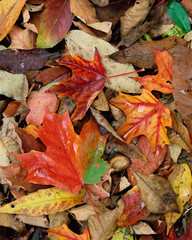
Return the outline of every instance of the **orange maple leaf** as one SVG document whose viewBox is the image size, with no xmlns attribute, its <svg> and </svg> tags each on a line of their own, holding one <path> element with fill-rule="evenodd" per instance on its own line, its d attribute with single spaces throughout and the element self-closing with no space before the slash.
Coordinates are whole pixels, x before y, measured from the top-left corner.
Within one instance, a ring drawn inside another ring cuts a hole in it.
<svg viewBox="0 0 192 240">
<path fill-rule="evenodd" d="M 165 144 L 170 144 L 169 140 L 166 134 L 167 130 L 166 131 L 165 125 L 171 127 L 172 125 L 169 109 L 162 105 L 152 94 L 152 93 L 144 89 L 142 95 L 138 96 L 132 96 L 120 93 L 117 97 L 113 98 L 110 102 L 125 112 L 127 118 L 125 122 L 122 127 L 118 130 L 118 134 L 124 138 L 127 143 L 130 143 L 134 136 L 145 135 L 148 139 L 152 148 L 153 152 L 157 154 L 164 148 Z"/>
<path fill-rule="evenodd" d="M 132 77 L 136 80 L 142 84 L 146 90 L 150 91 L 155 90 L 159 91 L 166 94 L 172 93 L 172 84 L 171 86 L 172 80 L 172 66 L 173 60 L 172 58 L 167 51 L 160 52 L 160 51 L 153 49 L 153 50 L 155 54 L 155 61 L 158 67 L 158 71 L 159 71 L 157 75 L 148 75 L 141 77 Z"/>
<path fill-rule="evenodd" d="M 76 100 L 77 107 L 71 117 L 72 121 L 82 119 L 84 115 L 92 103 L 95 98 L 98 94 L 103 88 L 106 82 L 105 69 L 102 65 L 98 51 L 96 50 L 93 62 L 84 59 L 75 53 L 74 58 L 70 56 L 66 56 L 58 60 L 59 65 L 64 65 L 72 69 L 73 74 L 71 78 L 70 78 L 65 82 L 59 82 L 59 85 L 52 86 L 48 92 L 59 93 L 60 97 L 66 96 L 70 96 Z"/>
<path fill-rule="evenodd" d="M 64 223 L 62 226 L 49 229 L 50 230 L 43 230 L 43 231 L 53 234 L 57 236 L 59 240 L 70 240 L 68 239 L 75 240 L 89 240 L 90 238 L 89 239 L 89 234 L 87 228 L 84 230 L 83 234 L 80 235 L 76 234 L 69 229 L 68 226 Z"/>
</svg>

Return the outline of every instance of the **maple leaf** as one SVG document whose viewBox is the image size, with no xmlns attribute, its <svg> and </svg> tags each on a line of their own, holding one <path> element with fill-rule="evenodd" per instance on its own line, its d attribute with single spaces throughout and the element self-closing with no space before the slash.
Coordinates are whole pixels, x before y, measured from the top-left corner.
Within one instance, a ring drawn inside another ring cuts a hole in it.
<svg viewBox="0 0 192 240">
<path fill-rule="evenodd" d="M 95 183 L 100 182 L 102 176 L 107 172 L 108 168 L 105 163 L 105 162 L 100 159 L 103 153 L 107 137 L 108 136 L 101 136 L 99 132 L 97 124 L 92 119 L 84 125 L 80 135 L 77 135 L 74 130 L 68 112 L 64 113 L 63 115 L 59 115 L 46 111 L 44 118 L 42 127 L 38 129 L 39 136 L 42 141 L 47 146 L 46 152 L 31 151 L 30 153 L 20 154 L 12 154 L 22 162 L 22 167 L 29 171 L 25 181 L 47 185 L 53 185 L 58 187 L 75 195 L 77 195 L 82 185 L 92 183 L 91 176 L 94 174 Z M 91 170 L 92 174 L 88 174 Z"/>
<path fill-rule="evenodd" d="M 144 89 L 142 95 L 138 96 L 132 96 L 120 93 L 117 97 L 113 98 L 110 102 L 125 112 L 127 118 L 125 122 L 122 127 L 118 130 L 118 134 L 125 139 L 126 143 L 130 143 L 133 137 L 141 135 L 145 135 L 148 139 L 152 148 L 152 151 L 158 154 L 160 150 L 164 148 L 165 144 L 170 144 L 168 138 L 166 134 L 166 130 L 165 126 L 171 127 L 171 120 L 170 113 L 169 109 L 165 107 L 148 91 Z"/>
<path fill-rule="evenodd" d="M 145 204 L 141 199 L 140 192 L 137 186 L 134 186 L 134 187 L 126 193 L 123 197 L 125 205 L 124 208 L 123 212 L 121 216 L 118 220 L 117 222 L 119 227 L 126 227 L 134 224 L 140 220 L 142 220 L 146 218 L 151 212 L 149 211 L 145 205 Z"/>
<path fill-rule="evenodd" d="M 67 239 L 76 240 L 87 240 L 91 239 L 89 237 L 89 233 L 86 227 L 83 233 L 84 234 L 78 235 L 71 231 L 65 223 L 62 226 L 49 229 L 50 230 L 43 230 L 43 231 L 53 234 L 57 236 L 59 240 L 69 240 Z"/>
<path fill-rule="evenodd" d="M 172 66 L 173 60 L 172 58 L 166 50 L 162 52 L 154 49 L 153 50 L 155 54 L 155 61 L 158 67 L 158 71 L 159 71 L 157 75 L 148 75 L 141 77 L 132 77 L 136 80 L 143 85 L 145 89 L 149 91 L 156 90 L 167 94 L 172 93 L 172 84 L 171 86 L 172 78 Z"/>
<path fill-rule="evenodd" d="M 105 69 L 102 65 L 98 51 L 96 49 L 94 59 L 95 60 L 91 61 L 86 60 L 79 56 L 80 55 L 75 54 L 74 58 L 70 56 L 66 56 L 58 60 L 60 65 L 64 65 L 70 68 L 74 75 L 65 82 L 59 82 L 59 85 L 55 85 L 51 87 L 47 92 L 58 93 L 60 97 L 66 96 L 70 96 L 74 98 L 77 103 L 77 107 L 71 117 L 72 121 L 82 119 L 84 115 L 92 103 L 95 98 L 98 94 L 103 88 L 106 82 Z"/>
</svg>

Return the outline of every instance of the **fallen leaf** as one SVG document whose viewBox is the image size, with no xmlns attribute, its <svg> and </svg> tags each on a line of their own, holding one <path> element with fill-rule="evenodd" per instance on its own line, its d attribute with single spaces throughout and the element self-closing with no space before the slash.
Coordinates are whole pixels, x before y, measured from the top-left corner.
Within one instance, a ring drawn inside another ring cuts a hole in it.
<svg viewBox="0 0 192 240">
<path fill-rule="evenodd" d="M 49 224 L 48 220 L 46 216 L 30 216 L 23 214 L 19 214 L 21 215 L 17 215 L 16 217 L 19 221 L 19 222 L 27 224 L 36 226 L 45 228 L 49 228 Z"/>
<path fill-rule="evenodd" d="M 37 40 L 37 47 L 40 48 L 49 48 L 54 46 L 63 39 L 65 35 L 69 30 L 72 23 L 73 16 L 70 10 L 70 4 L 69 0 L 59 0 L 61 1 L 53 0 L 49 0 L 47 4 L 46 8 L 43 14 L 38 35 Z"/>
<path fill-rule="evenodd" d="M 70 70 L 66 67 L 62 66 L 55 66 L 57 67 L 53 67 L 45 69 L 40 72 L 36 75 L 34 80 L 37 82 L 41 83 L 45 86 L 46 85 L 54 80 L 61 81 L 66 81 L 69 76 L 70 78 Z"/>
<path fill-rule="evenodd" d="M 141 135 L 145 135 L 148 139 L 152 148 L 152 151 L 157 153 L 164 149 L 165 144 L 170 144 L 166 133 L 165 125 L 171 127 L 171 121 L 169 109 L 165 107 L 148 91 L 144 89 L 142 95 L 138 96 L 133 96 L 120 93 L 117 97 L 114 98 L 109 102 L 124 111 L 127 116 L 126 120 L 122 127 L 117 132 L 124 140 L 125 138 L 126 143 L 130 143 L 133 137 Z"/>
<path fill-rule="evenodd" d="M 141 194 L 141 198 L 144 202 L 148 210 L 152 212 L 153 213 L 165 213 L 171 211 L 179 212 L 178 211 L 178 206 L 177 206 L 174 192 L 169 182 L 163 178 L 153 174 L 146 175 L 135 173 L 135 176 L 137 181 L 137 185 L 139 189 Z"/>
<path fill-rule="evenodd" d="M 24 227 L 24 224 L 15 219 L 15 216 L 10 214 L 2 213 L 0 213 L 0 226 L 8 227 L 9 228 L 13 229 L 18 232 Z"/>
<path fill-rule="evenodd" d="M 43 231 L 53 234 L 57 236 L 59 240 L 69 240 L 67 239 L 76 240 L 87 240 L 91 239 L 89 237 L 89 233 L 87 229 L 87 227 L 84 231 L 83 234 L 79 235 L 76 234 L 69 229 L 65 223 L 62 226 L 54 228 L 47 230 L 43 230 Z"/>
<path fill-rule="evenodd" d="M 70 3 L 71 12 L 82 21 L 88 25 L 89 24 L 97 22 L 100 22 L 98 18 L 97 17 L 95 9 L 92 3 L 91 3 L 87 0 L 71 0 Z"/>
<path fill-rule="evenodd" d="M 134 224 L 140 220 L 142 220 L 146 218 L 151 212 L 146 208 L 145 204 L 141 199 L 140 192 L 137 186 L 135 186 L 130 190 L 122 197 L 124 201 L 124 209 L 122 214 L 120 217 L 117 221 L 118 226 L 121 227 L 126 227 Z"/>
<path fill-rule="evenodd" d="M 151 227 L 148 225 L 150 224 L 140 221 L 135 224 L 131 226 L 132 231 L 133 229 L 134 234 L 142 235 L 144 234 L 148 235 L 155 234 L 155 233 Z"/>
<path fill-rule="evenodd" d="M 74 195 L 56 187 L 53 188 L 45 189 L 38 190 L 37 192 L 31 193 L 16 200 L 8 204 L 7 204 L 0 208 L 0 213 L 22 214 L 26 214 L 32 216 L 37 216 L 51 214 L 57 212 L 61 212 L 74 206 L 83 203 L 83 198 L 85 194 L 85 192 L 82 188 L 78 195 Z"/>
<path fill-rule="evenodd" d="M 78 221 L 87 221 L 91 216 L 95 215 L 95 212 L 93 206 L 89 204 L 84 204 L 84 205 L 77 207 L 79 208 L 73 207 L 74 208 L 70 209 L 70 213 L 73 214 Z"/>
<path fill-rule="evenodd" d="M 130 230 L 126 227 L 124 228 L 118 228 L 113 235 L 112 240 L 121 240 L 119 239 L 128 240 L 134 240 L 134 237 L 131 233 L 130 235 Z"/>
<path fill-rule="evenodd" d="M 39 128 L 38 132 L 42 141 L 47 147 L 46 152 L 30 151 L 32 152 L 19 155 L 15 155 L 20 161 L 23 167 L 28 170 L 28 175 L 25 181 L 47 185 L 47 184 L 56 186 L 65 190 L 73 194 L 77 194 L 82 186 L 87 183 L 93 182 L 92 178 L 88 178 L 90 172 L 94 172 L 94 177 L 95 183 L 100 182 L 100 178 L 106 173 L 108 168 L 100 158 L 102 156 L 107 136 L 101 136 L 96 123 L 92 119 L 84 125 L 80 135 L 77 135 L 74 131 L 68 112 L 62 115 L 53 114 L 46 111 L 43 122 L 43 126 Z M 86 175 L 86 182 L 84 179 Z"/>
<path fill-rule="evenodd" d="M 46 110 L 47 109 L 51 112 L 56 112 L 58 108 L 59 104 L 59 99 L 55 96 L 57 95 L 51 94 L 46 92 L 48 88 L 44 87 L 40 92 L 35 91 L 31 91 L 29 95 L 27 100 L 27 104 L 30 110 L 26 118 L 27 124 L 32 124 L 38 126 L 43 122 L 43 118 Z"/>
<path fill-rule="evenodd" d="M 9 33 L 9 35 L 11 42 L 11 46 L 10 44 L 9 49 L 32 49 L 36 47 L 36 42 L 37 34 L 28 29 L 24 29 L 24 30 L 16 25 L 15 24 Z"/>
<path fill-rule="evenodd" d="M 121 38 L 123 38 L 127 36 L 131 31 L 133 28 L 139 25 L 144 21 L 150 10 L 154 2 L 154 0 L 137 0 L 139 1 L 135 2 L 134 6 L 130 8 L 126 11 L 124 16 L 120 18 L 121 25 L 120 29 L 121 33 Z"/>
<path fill-rule="evenodd" d="M 174 163 L 177 163 L 178 158 L 181 152 L 182 148 L 179 144 L 175 143 L 171 143 L 173 144 L 169 145 L 169 149 L 171 158 L 173 159 Z"/>
<path fill-rule="evenodd" d="M 166 155 L 167 151 L 167 146 L 165 146 L 161 152 L 157 155 L 153 152 L 149 142 L 145 136 L 140 136 L 140 137 L 137 143 L 137 146 L 142 153 L 144 154 L 147 159 L 147 161 L 144 161 L 140 158 L 131 157 L 130 159 L 131 163 L 131 168 L 128 170 L 132 172 L 134 169 L 137 173 L 138 172 L 146 175 L 154 173 L 157 169 L 162 163 Z"/>
<path fill-rule="evenodd" d="M 74 98 L 77 103 L 77 107 L 71 118 L 73 121 L 77 120 L 82 119 L 95 98 L 98 94 L 103 88 L 106 82 L 105 71 L 104 67 L 102 65 L 98 51 L 95 51 L 94 61 L 88 61 L 82 58 L 78 55 L 75 55 L 74 58 L 70 56 L 67 56 L 60 59 L 58 61 L 60 65 L 64 65 L 71 68 L 73 73 L 72 77 L 65 82 L 61 82 L 57 85 L 52 86 L 48 92 L 55 93 L 59 93 L 60 97 L 66 96 L 70 96 Z"/>
<path fill-rule="evenodd" d="M 103 89 L 98 95 L 98 99 L 94 100 L 93 104 L 91 105 L 98 110 L 103 111 L 109 111 L 109 105 L 104 92 L 103 93 Z"/>
<path fill-rule="evenodd" d="M 180 46 L 178 46 L 174 48 L 173 59 L 173 70 L 172 75 L 173 95 L 176 106 L 177 104 L 178 110 L 187 127 L 190 134 L 191 136 L 192 134 L 192 95 L 191 82 L 192 70 L 190 66 L 190 64 L 192 57 L 192 49 L 190 49 Z"/>
<path fill-rule="evenodd" d="M 167 225 L 167 231 L 168 233 L 171 227 L 180 217 L 183 212 L 184 207 L 185 203 L 189 201 L 190 198 L 192 193 L 192 189 L 191 184 L 192 186 L 192 180 L 191 171 L 186 163 L 183 164 L 180 164 L 176 165 L 173 171 L 170 175 L 168 179 L 168 180 L 170 183 L 172 188 L 176 195 L 176 198 L 177 204 L 179 208 L 179 213 L 171 212 L 165 214 L 165 218 Z"/>
<path fill-rule="evenodd" d="M 106 71 L 106 76 L 112 76 L 135 71 L 131 64 L 124 64 L 118 63 L 113 60 L 106 57 L 119 49 L 114 47 L 109 43 L 101 39 L 97 38 L 78 30 L 73 30 L 69 32 L 65 38 L 68 49 L 71 55 L 74 56 L 75 53 L 78 53 L 82 57 L 87 60 L 93 59 L 95 51 L 95 47 L 97 48 L 101 57 L 101 61 Z M 114 90 L 119 91 L 134 93 L 141 93 L 140 85 L 141 86 L 138 82 L 131 78 L 132 76 L 137 77 L 137 73 L 133 73 L 135 74 L 131 74 L 124 76 L 120 76 L 107 79 L 105 86 Z"/>
<path fill-rule="evenodd" d="M 166 94 L 172 93 L 172 84 L 171 86 L 172 78 L 172 62 L 173 62 L 172 58 L 167 51 L 165 51 L 161 52 L 154 49 L 153 50 L 155 54 L 155 61 L 158 67 L 158 74 L 153 76 L 154 75 L 148 75 L 141 77 L 133 78 L 136 80 L 140 82 L 146 90 L 150 91 L 154 90 L 159 91 Z"/>
<path fill-rule="evenodd" d="M 18 18 L 23 7 L 26 1 L 27 0 L 10 0 L 8 3 L 6 0 L 2 0 L 0 3 L 0 37 L 0 41 L 7 35 L 15 23 Z"/>
</svg>

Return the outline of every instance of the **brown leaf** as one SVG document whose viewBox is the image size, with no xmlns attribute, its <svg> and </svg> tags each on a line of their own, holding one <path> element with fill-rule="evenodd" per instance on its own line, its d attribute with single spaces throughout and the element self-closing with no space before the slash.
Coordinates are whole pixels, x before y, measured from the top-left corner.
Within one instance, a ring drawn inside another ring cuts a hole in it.
<svg viewBox="0 0 192 240">
<path fill-rule="evenodd" d="M 137 180 L 137 184 L 141 193 L 141 198 L 145 203 L 147 209 L 153 213 L 165 213 L 171 211 L 179 212 L 178 211 L 178 207 L 176 203 L 176 200 L 174 192 L 170 185 L 168 181 L 161 177 L 151 174 L 147 175 L 139 174 L 135 172 L 135 176 Z"/>
<path fill-rule="evenodd" d="M 61 55 L 58 53 L 54 53 L 52 54 L 47 51 L 43 49 L 22 50 L 14 49 L 7 49 L 5 50 L 1 50 L 0 53 L 0 69 L 5 70 L 12 73 L 23 73 L 29 71 L 36 70 L 41 68 L 45 65 L 48 60 L 59 57 Z"/>
<path fill-rule="evenodd" d="M 153 41 L 142 41 L 134 43 L 134 44 L 127 48 L 123 50 L 118 51 L 110 55 L 110 59 L 111 58 L 121 63 L 131 63 L 136 66 L 138 67 L 145 68 L 151 68 L 155 67 L 155 63 L 154 52 L 152 49 L 153 48 L 159 51 L 169 50 L 178 44 L 178 39 L 180 39 L 176 37 L 172 37 L 170 38 L 166 38 L 161 40 Z M 182 42 L 184 45 L 186 42 L 184 39 Z"/>
<path fill-rule="evenodd" d="M 178 110 L 191 135 L 192 135 L 192 70 L 191 66 L 192 58 L 192 49 L 190 49 L 180 46 L 178 46 L 174 48 L 173 59 L 173 69 L 172 76 L 173 94 L 175 102 L 178 108 Z"/>
</svg>

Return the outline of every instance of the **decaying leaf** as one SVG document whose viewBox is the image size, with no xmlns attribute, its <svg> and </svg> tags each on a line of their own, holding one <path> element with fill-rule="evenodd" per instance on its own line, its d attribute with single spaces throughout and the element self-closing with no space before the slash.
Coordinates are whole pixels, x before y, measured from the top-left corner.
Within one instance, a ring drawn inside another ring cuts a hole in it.
<svg viewBox="0 0 192 240">
<path fill-rule="evenodd" d="M 43 14 L 38 35 L 37 40 L 37 47 L 40 48 L 48 48 L 52 47 L 62 40 L 67 32 L 68 32 L 72 23 L 73 16 L 70 10 L 70 4 L 69 0 L 59 0 L 61 1 L 53 0 L 49 0 L 45 10 Z"/>
<path fill-rule="evenodd" d="M 84 231 L 83 234 L 80 235 L 76 234 L 69 229 L 65 223 L 62 226 L 54 228 L 47 230 L 43 230 L 49 233 L 53 234 L 57 236 L 59 240 L 65 240 L 69 239 L 78 240 L 87 240 L 91 239 L 89 237 L 89 233 L 87 229 L 87 227 Z"/>
<path fill-rule="evenodd" d="M 182 164 L 180 164 L 176 165 L 173 171 L 170 175 L 168 179 L 168 180 L 170 183 L 172 188 L 176 195 L 176 198 L 177 204 L 179 208 L 179 213 L 171 212 L 165 214 L 165 219 L 167 223 L 167 232 L 169 232 L 169 230 L 173 224 L 177 221 L 183 212 L 184 206 L 186 202 L 188 202 L 191 196 L 192 192 L 192 186 L 191 188 L 192 182 L 191 171 L 186 163 Z"/>
<path fill-rule="evenodd" d="M 117 75 L 124 73 L 132 72 L 135 70 L 131 64 L 124 64 L 118 63 L 111 59 L 106 56 L 111 54 L 119 50 L 107 42 L 96 37 L 90 35 L 78 30 L 73 30 L 69 32 L 66 37 L 65 37 L 68 49 L 71 55 L 74 56 L 75 53 L 78 53 L 83 58 L 88 60 L 92 60 L 94 56 L 95 51 L 95 47 L 97 48 L 99 53 L 101 57 L 101 61 L 106 71 L 105 73 L 107 77 Z M 105 86 L 114 90 L 119 91 L 135 93 L 141 93 L 140 85 L 141 86 L 138 82 L 130 77 L 138 77 L 137 73 L 135 73 L 130 75 L 115 77 L 107 79 Z"/>
<path fill-rule="evenodd" d="M 108 102 L 104 93 L 103 90 L 98 94 L 98 99 L 94 100 L 93 104 L 91 105 L 98 110 L 103 111 L 109 111 L 109 107 Z"/>
<path fill-rule="evenodd" d="M 137 184 L 141 194 L 141 198 L 144 202 L 147 208 L 147 209 L 153 213 L 164 213 L 169 212 L 171 211 L 178 212 L 178 206 L 177 206 L 174 192 L 170 185 L 168 181 L 163 178 L 153 174 L 146 175 L 135 173 L 135 176 L 137 180 Z"/>
<path fill-rule="evenodd" d="M 17 215 L 17 219 L 22 223 L 23 223 L 36 226 L 45 228 L 49 228 L 49 224 L 48 220 L 46 216 L 29 216 L 25 214 L 19 214 L 21 215 Z"/>
<path fill-rule="evenodd" d="M 73 194 L 78 194 L 79 191 L 82 185 L 95 182 L 94 183 L 100 182 L 101 177 L 107 172 L 108 168 L 105 163 L 105 162 L 100 159 L 103 153 L 107 136 L 101 136 L 96 124 L 92 119 L 84 125 L 80 135 L 77 135 L 74 130 L 68 112 L 62 115 L 53 114 L 47 111 L 44 116 L 43 125 L 38 131 L 40 138 L 47 148 L 45 152 L 30 151 L 32 152 L 19 155 L 15 155 L 20 161 L 25 169 L 28 170 L 28 175 L 25 181 L 47 185 L 47 184 L 56 186 Z M 94 173 L 94 181 L 92 178 Z"/>
<path fill-rule="evenodd" d="M 24 226 L 24 224 L 15 219 L 15 216 L 10 214 L 4 213 L 0 213 L 0 225 L 6 227 L 14 229 L 14 230 L 19 232 Z"/>
<path fill-rule="evenodd" d="M 161 52 L 154 49 L 155 57 L 155 61 L 158 67 L 158 74 L 154 76 L 152 75 L 148 75 L 141 77 L 133 78 L 136 80 L 140 82 L 146 90 L 150 91 L 154 90 L 159 91 L 166 94 L 172 93 L 172 84 L 171 86 L 172 78 L 172 65 L 173 61 L 172 58 L 167 51 L 165 51 Z"/>
<path fill-rule="evenodd" d="M 154 2 L 154 0 L 137 0 L 133 7 L 132 7 L 128 9 L 123 17 L 121 17 L 121 38 L 125 37 L 134 27 L 139 25 L 144 21 L 150 10 Z"/>
<path fill-rule="evenodd" d="M 30 193 L 30 194 L 22 197 L 0 208 L 0 213 L 22 214 L 26 214 L 32 216 L 37 216 L 51 214 L 58 212 L 60 212 L 70 208 L 76 205 L 83 203 L 83 198 L 86 192 L 82 189 L 78 194 L 79 195 L 74 195 L 63 190 L 55 187 L 54 188 L 44 189 L 42 189 L 34 193 Z"/>
<path fill-rule="evenodd" d="M 146 208 L 145 204 L 141 199 L 140 192 L 137 186 L 135 186 L 130 190 L 123 196 L 124 204 L 124 209 L 122 214 L 118 220 L 117 222 L 119 227 L 126 227 L 135 224 L 137 221 L 145 219 L 150 213 L 150 211 Z"/>
<path fill-rule="evenodd" d="M 7 34 L 11 29 L 15 23 L 18 18 L 23 7 L 26 1 L 27 0 L 11 0 L 7 2 L 7 0 L 2 0 L 0 3 L 0 40 L 2 40 Z"/>
<path fill-rule="evenodd" d="M 145 235 L 143 234 L 148 235 L 155 234 L 155 233 L 151 227 L 148 225 L 150 224 L 140 221 L 139 222 L 131 226 L 131 228 L 135 234 L 141 235 Z"/>
<path fill-rule="evenodd" d="M 72 121 L 78 120 L 83 118 L 86 112 L 98 94 L 103 88 L 105 84 L 106 80 L 105 73 L 105 69 L 102 65 L 98 51 L 96 50 L 93 61 L 88 61 L 82 58 L 78 55 L 75 55 L 74 58 L 70 56 L 67 56 L 60 59 L 58 61 L 60 65 L 64 65 L 71 68 L 73 73 L 72 77 L 65 82 L 59 82 L 59 85 L 53 85 L 48 92 L 55 93 L 59 93 L 60 97 L 66 96 L 70 96 L 74 98 L 77 103 L 77 107 L 75 111 L 72 116 Z"/>
<path fill-rule="evenodd" d="M 117 132 L 127 143 L 130 143 L 133 137 L 140 135 L 145 135 L 148 139 L 152 148 L 153 152 L 157 153 L 164 149 L 165 144 L 169 144 L 169 141 L 167 137 L 166 132 L 165 126 L 171 127 L 171 121 L 169 109 L 165 107 L 148 91 L 144 89 L 142 95 L 138 96 L 133 96 L 120 93 L 117 97 L 109 101 L 117 107 L 124 111 L 127 116 L 126 122 L 123 125 Z"/>
</svg>

